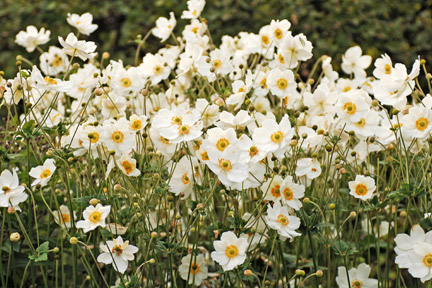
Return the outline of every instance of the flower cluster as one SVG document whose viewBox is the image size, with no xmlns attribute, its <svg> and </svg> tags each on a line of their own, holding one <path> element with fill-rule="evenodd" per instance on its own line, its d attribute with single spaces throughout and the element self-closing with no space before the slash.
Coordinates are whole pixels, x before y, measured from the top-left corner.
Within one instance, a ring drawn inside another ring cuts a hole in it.
<svg viewBox="0 0 432 288">
<path fill-rule="evenodd" d="M 99 247 L 101 254 L 92 258 L 106 265 L 112 264 L 113 271 L 128 274 L 129 261 L 134 275 L 129 283 L 174 286 L 178 274 L 189 285 L 242 286 L 240 282 L 280 281 L 281 285 L 303 285 L 313 277 L 320 278 L 324 272 L 317 268 L 329 266 L 326 287 L 378 287 L 378 281 L 385 283 L 385 280 L 368 278 L 373 269 L 381 269 L 379 254 L 375 265 L 371 259 L 371 246 L 378 251 L 383 237 L 387 241 L 387 257 L 393 240 L 391 234 L 407 226 L 396 218 L 407 204 L 430 208 L 426 192 L 431 193 L 429 185 L 431 159 L 432 95 L 425 93 L 418 81 L 421 65 L 426 73 L 424 60 L 416 59 L 410 70 L 404 64 L 394 63 L 386 53 L 374 61 L 357 46 L 349 48 L 342 57 L 342 75 L 333 69 L 332 59 L 326 55 L 317 59 L 311 71 L 304 72 L 305 62 L 313 58 L 313 46 L 304 34 L 295 35 L 288 20 L 273 20 L 256 33 L 242 32 L 235 36 L 224 36 L 219 47 L 212 43 L 206 21 L 200 16 L 205 6 L 205 0 L 190 0 L 180 18 L 188 22 L 180 36 L 172 34 L 178 22 L 172 11 L 169 18 L 160 17 L 147 37 L 153 36 L 170 43 L 154 53 L 147 52 L 141 57 L 141 45 L 146 41 L 139 36 L 135 66 L 109 58 L 109 53 L 98 54 L 96 43 L 82 39 L 98 28 L 90 14 L 68 14 L 67 21 L 78 32 L 58 37 L 58 45 L 53 44 L 44 52 L 40 46 L 49 42 L 50 32 L 30 26 L 16 36 L 16 42 L 28 51 L 41 50 L 40 61 L 27 67 L 19 60 L 19 73 L 10 79 L 0 77 L 0 102 L 8 110 L 8 118 L 18 121 L 13 140 L 30 149 L 30 142 L 45 154 L 27 153 L 28 161 L 0 174 L 0 206 L 20 210 L 20 205 L 33 205 L 35 194 L 38 201 L 49 208 L 46 217 L 52 217 L 71 244 Z M 396 265 L 425 282 L 432 278 L 432 242 L 420 226 L 414 226 L 410 235 L 398 234 L 395 240 Z M 363 263 L 351 269 L 360 260 L 346 261 L 352 254 L 368 255 L 369 264 Z M 22 115 L 11 116 L 14 107 L 24 104 Z M 292 267 L 308 269 L 310 274 L 305 278 L 305 270 L 291 271 Z M 33 202 L 28 204 L 26 191 L 31 192 Z M 30 186 L 20 185 L 19 174 Z M 238 271 L 248 269 L 244 279 Z M 170 272 L 160 272 L 165 263 Z M 395 266 L 387 263 L 387 271 Z M 417 167 L 418 175 L 410 170 Z"/>
</svg>

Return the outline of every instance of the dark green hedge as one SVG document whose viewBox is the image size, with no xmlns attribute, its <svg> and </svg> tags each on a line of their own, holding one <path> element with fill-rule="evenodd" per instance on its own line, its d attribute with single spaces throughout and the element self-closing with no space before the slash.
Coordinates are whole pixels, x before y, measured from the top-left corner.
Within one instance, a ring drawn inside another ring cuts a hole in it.
<svg viewBox="0 0 432 288">
<path fill-rule="evenodd" d="M 291 29 L 296 33 L 303 32 L 314 45 L 314 55 L 325 55 L 336 56 L 335 61 L 340 61 L 340 54 L 354 44 L 359 44 L 367 54 L 377 57 L 383 53 L 387 53 L 396 61 L 411 64 L 418 54 L 431 61 L 432 25 L 432 0 L 275 0 L 208 0 L 203 15 L 209 23 L 216 45 L 223 34 L 235 35 L 240 31 L 258 32 L 260 27 L 268 23 L 273 19 L 289 19 L 293 25 Z M 177 32 L 188 22 L 180 19 L 181 11 L 186 8 L 186 1 L 160 0 L 127 1 L 123 0 L 102 1 L 98 0 L 79 1 L 75 0 L 62 1 L 45 0 L 1 0 L 0 5 L 0 70 L 6 71 L 8 77 L 13 75 L 15 58 L 17 54 L 27 55 L 25 49 L 13 43 L 16 33 L 31 24 L 52 30 L 52 35 L 65 35 L 72 29 L 67 24 L 65 19 L 68 12 L 77 13 L 91 12 L 100 28 L 90 36 L 90 40 L 96 41 L 100 47 L 100 51 L 109 51 L 114 58 L 122 58 L 127 64 L 132 64 L 135 50 L 134 40 L 138 34 L 146 34 L 159 16 L 168 16 L 170 11 L 174 11 L 178 21 Z M 146 49 L 155 52 L 161 45 L 156 38 L 150 37 Z M 52 37 L 50 44 L 58 45 L 56 37 Z"/>
</svg>

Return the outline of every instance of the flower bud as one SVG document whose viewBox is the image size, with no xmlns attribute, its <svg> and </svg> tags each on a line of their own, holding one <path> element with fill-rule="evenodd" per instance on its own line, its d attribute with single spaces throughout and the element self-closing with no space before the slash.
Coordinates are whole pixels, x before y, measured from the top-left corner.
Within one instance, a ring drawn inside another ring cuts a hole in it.
<svg viewBox="0 0 432 288">
<path fill-rule="evenodd" d="M 93 198 L 89 201 L 89 204 L 95 206 L 99 203 L 99 199 Z"/>
<path fill-rule="evenodd" d="M 71 243 L 69 244 L 76 245 L 78 243 L 78 239 L 75 237 L 71 237 L 69 241 Z"/>
<path fill-rule="evenodd" d="M 8 207 L 7 213 L 11 215 L 12 215 L 16 213 L 16 209 L 13 207 Z"/>
<path fill-rule="evenodd" d="M 247 276 L 252 276 L 253 274 L 253 272 L 249 269 L 248 269 L 244 271 L 244 275 Z"/>
<path fill-rule="evenodd" d="M 11 233 L 10 236 L 10 241 L 13 242 L 18 242 L 20 239 L 20 234 L 17 232 L 13 232 L 15 233 Z"/>
<path fill-rule="evenodd" d="M 305 276 L 305 271 L 300 269 L 297 269 L 295 272 L 296 276 L 300 277 Z"/>
<path fill-rule="evenodd" d="M 330 205 L 328 206 L 330 210 L 335 210 L 336 206 L 334 203 L 330 203 L 332 204 L 328 204 Z"/>
<path fill-rule="evenodd" d="M 315 274 L 317 277 L 322 277 L 323 275 L 323 271 L 321 270 L 317 270 Z"/>
</svg>

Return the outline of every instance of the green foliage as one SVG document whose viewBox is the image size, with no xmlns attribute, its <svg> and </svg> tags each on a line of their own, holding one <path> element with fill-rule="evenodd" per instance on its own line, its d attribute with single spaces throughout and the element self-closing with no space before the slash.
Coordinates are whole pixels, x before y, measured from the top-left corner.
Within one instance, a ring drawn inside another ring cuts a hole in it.
<svg viewBox="0 0 432 288">
<path fill-rule="evenodd" d="M 313 44 L 315 55 L 339 55 L 352 45 L 359 44 L 367 54 L 376 57 L 383 53 L 388 53 L 396 62 L 409 63 L 419 55 L 423 58 L 430 60 L 432 56 L 429 47 L 432 40 L 432 0 L 387 0 L 383 1 L 367 0 L 329 0 L 325 1 L 307 0 L 254 0 L 250 1 L 228 0 L 208 0 L 202 16 L 208 20 L 214 43 L 219 44 L 221 36 L 226 34 L 234 36 L 242 30 L 257 33 L 262 26 L 268 24 L 273 19 L 288 19 L 292 24 L 293 34 L 304 33 Z M 160 16 L 166 16 L 173 10 L 178 21 L 177 31 L 181 30 L 189 21 L 180 19 L 181 13 L 186 7 L 186 1 L 163 0 L 130 2 L 125 0 L 105 1 L 75 1 L 35 0 L 30 2 L 23 0 L 3 0 L 0 12 L 1 25 L 2 29 L 0 47 L 0 70 L 5 70 L 7 76 L 13 77 L 15 57 L 18 52 L 36 62 L 37 53 L 29 56 L 25 50 L 14 43 L 14 36 L 28 25 L 47 28 L 52 31 L 52 35 L 67 35 L 72 29 L 66 22 L 67 13 L 78 13 L 91 12 L 99 29 L 88 38 L 97 42 L 102 51 L 109 51 L 114 59 L 122 59 L 128 64 L 133 64 L 136 47 L 133 40 L 138 34 L 145 35 L 154 25 L 155 20 Z M 155 37 L 149 37 L 143 50 L 154 52 L 163 45 Z M 58 45 L 57 39 L 51 39 L 48 45 Z M 336 64 L 341 60 L 336 58 Z"/>
</svg>

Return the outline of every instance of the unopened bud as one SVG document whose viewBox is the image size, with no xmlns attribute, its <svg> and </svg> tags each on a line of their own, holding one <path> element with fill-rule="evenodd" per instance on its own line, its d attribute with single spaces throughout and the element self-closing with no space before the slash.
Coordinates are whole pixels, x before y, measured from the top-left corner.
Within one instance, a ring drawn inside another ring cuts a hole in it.
<svg viewBox="0 0 432 288">
<path fill-rule="evenodd" d="M 76 245 L 78 243 L 78 239 L 75 237 L 71 237 L 69 241 L 71 243 L 69 244 Z"/>
<path fill-rule="evenodd" d="M 10 236 L 10 241 L 13 242 L 18 242 L 20 239 L 20 234 L 17 232 L 13 232 L 15 233 L 11 233 Z"/>
<path fill-rule="evenodd" d="M 115 184 L 114 187 L 114 191 L 120 191 L 122 188 L 123 187 L 119 184 Z"/>
<path fill-rule="evenodd" d="M 103 52 L 102 55 L 103 60 L 104 59 L 108 59 L 110 57 L 110 53 L 108 52 Z"/>
<path fill-rule="evenodd" d="M 305 271 L 300 269 L 297 269 L 295 272 L 296 276 L 300 277 L 305 276 Z"/>
<path fill-rule="evenodd" d="M 11 215 L 12 215 L 16 213 L 16 209 L 13 207 L 8 207 L 7 213 Z"/>
<path fill-rule="evenodd" d="M 307 197 L 306 196 L 303 200 L 304 203 L 306 204 L 310 203 L 310 199 Z"/>
<path fill-rule="evenodd" d="M 328 206 L 330 210 L 335 210 L 336 206 L 334 203 L 330 203 L 332 204 L 328 204 L 330 205 Z"/>
<path fill-rule="evenodd" d="M 318 277 L 322 277 L 323 275 L 323 271 L 321 270 L 317 270 L 319 271 L 316 271 L 315 275 Z"/>
<path fill-rule="evenodd" d="M 89 201 L 89 204 L 95 206 L 100 202 L 99 199 L 93 198 Z"/>
<path fill-rule="evenodd" d="M 244 271 L 244 275 L 247 276 L 252 276 L 253 274 L 253 272 L 249 269 L 248 269 Z"/>
<path fill-rule="evenodd" d="M 151 233 L 151 238 L 157 238 L 158 237 L 158 233 L 154 231 Z"/>
<path fill-rule="evenodd" d="M 355 218 L 357 214 L 355 211 L 352 211 L 349 216 L 351 218 Z"/>
</svg>

